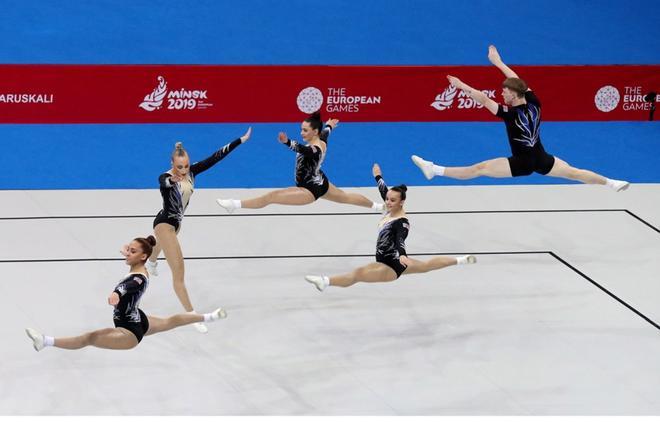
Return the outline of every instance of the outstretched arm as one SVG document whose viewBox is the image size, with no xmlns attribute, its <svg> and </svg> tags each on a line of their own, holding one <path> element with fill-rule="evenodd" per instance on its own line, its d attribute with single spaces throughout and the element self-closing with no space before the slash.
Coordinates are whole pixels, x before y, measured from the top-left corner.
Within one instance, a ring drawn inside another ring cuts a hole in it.
<svg viewBox="0 0 660 422">
<path fill-rule="evenodd" d="M 383 178 L 382 177 L 382 173 L 380 168 L 378 164 L 376 163 L 375 162 L 372 169 L 372 173 L 377 183 L 378 188 L 381 196 L 383 200 L 386 200 L 386 196 L 388 191 L 388 188 Z"/>
<path fill-rule="evenodd" d="M 249 140 L 252 130 L 250 126 L 245 134 L 241 137 L 224 146 L 209 157 L 199 162 L 192 164 L 189 171 L 194 175 L 197 175 L 208 169 L 226 157 L 232 151 L 237 147 L 248 140 Z"/>
<path fill-rule="evenodd" d="M 296 141 L 293 141 L 287 137 L 287 135 L 283 132 L 278 133 L 278 141 L 288 147 L 293 151 L 301 154 L 305 156 L 313 156 L 321 151 L 315 146 L 306 145 L 302 145 Z"/>
<path fill-rule="evenodd" d="M 487 96 L 482 92 L 466 84 L 459 79 L 448 74 L 447 78 L 452 86 L 462 90 L 470 97 L 477 102 L 485 107 L 493 114 L 497 114 L 498 108 L 498 104 Z"/>
<path fill-rule="evenodd" d="M 517 74 L 503 62 L 494 44 L 489 46 L 488 57 L 489 61 L 494 65 L 508 78 L 518 78 Z"/>
<path fill-rule="evenodd" d="M 337 119 L 329 119 L 326 123 L 324 127 L 319 136 L 322 141 L 326 143 L 331 132 L 338 126 L 339 120 Z"/>
</svg>

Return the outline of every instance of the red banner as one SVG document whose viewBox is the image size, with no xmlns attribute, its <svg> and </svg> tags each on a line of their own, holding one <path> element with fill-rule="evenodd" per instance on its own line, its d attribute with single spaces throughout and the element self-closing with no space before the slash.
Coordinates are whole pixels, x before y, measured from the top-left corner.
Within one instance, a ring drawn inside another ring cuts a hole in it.
<svg viewBox="0 0 660 422">
<path fill-rule="evenodd" d="M 494 117 L 464 94 L 448 85 L 446 74 L 454 75 L 501 103 L 502 74 L 493 66 L 205 66 L 159 65 L 0 65 L 0 123 L 192 123 L 215 122 L 292 122 L 301 120 L 304 114 L 320 109 L 325 117 L 333 116 L 345 121 L 397 122 L 402 121 L 493 121 Z M 643 100 L 646 93 L 660 90 L 660 65 L 636 66 L 512 66 L 537 94 L 542 103 L 544 121 L 647 120 L 651 104 Z"/>
</svg>

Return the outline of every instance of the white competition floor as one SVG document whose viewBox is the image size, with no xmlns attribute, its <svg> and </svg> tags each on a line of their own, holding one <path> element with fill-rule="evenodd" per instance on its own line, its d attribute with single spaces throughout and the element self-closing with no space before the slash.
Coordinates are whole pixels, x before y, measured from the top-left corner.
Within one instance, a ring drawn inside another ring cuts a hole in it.
<svg viewBox="0 0 660 422">
<path fill-rule="evenodd" d="M 197 311 L 208 311 L 223 305 L 230 318 L 210 325 L 206 336 L 188 327 L 146 338 L 132 351 L 110 351 L 91 348 L 71 352 L 50 347 L 37 354 L 23 331 L 28 325 L 55 336 L 67 336 L 113 325 L 106 297 L 127 270 L 117 250 L 130 239 L 150 233 L 153 216 L 161 204 L 157 190 L 107 191 L 1 191 L 0 296 L 0 415 L 583 415 L 660 415 L 660 185 L 642 184 L 618 194 L 602 187 L 575 185 L 536 186 L 410 187 L 407 205 L 411 227 L 406 250 L 415 255 L 476 253 L 479 264 L 404 277 L 393 283 L 359 284 L 347 289 L 330 288 L 321 294 L 303 280 L 305 273 L 341 273 L 373 260 L 378 216 L 363 209 L 321 201 L 306 207 L 279 206 L 227 215 L 215 204 L 214 197 L 249 197 L 263 190 L 196 190 L 179 236 L 186 259 L 186 283 Z M 140 307 L 148 314 L 163 316 L 182 311 L 172 289 L 169 268 L 161 260 L 159 277 L 153 277 Z M 375 199 L 379 197 L 375 187 L 356 189 Z"/>
</svg>

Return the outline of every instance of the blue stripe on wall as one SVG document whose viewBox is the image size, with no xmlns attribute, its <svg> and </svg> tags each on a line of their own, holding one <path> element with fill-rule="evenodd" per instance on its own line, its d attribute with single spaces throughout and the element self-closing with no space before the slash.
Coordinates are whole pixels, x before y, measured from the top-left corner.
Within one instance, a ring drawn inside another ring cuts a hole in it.
<svg viewBox="0 0 660 422">
<path fill-rule="evenodd" d="M 243 133 L 248 126 L 235 124 L 214 125 L 207 124 L 171 125 L 3 125 L 4 177 L 0 179 L 0 189 L 90 189 L 113 188 L 156 188 L 158 175 L 169 168 L 169 156 L 176 140 L 183 141 L 193 160 L 199 160 Z M 462 182 L 439 178 L 427 182 L 408 157 L 414 153 L 446 165 L 465 165 L 491 158 L 510 155 L 504 127 L 502 123 L 344 123 L 330 138 L 328 154 L 323 168 L 333 183 L 339 186 L 372 186 L 371 165 L 376 162 L 380 163 L 390 183 L 406 183 L 411 185 L 567 183 L 561 180 L 538 176 L 515 179 L 493 179 L 483 178 Z M 633 182 L 660 182 L 660 167 L 656 164 L 660 145 L 660 126 L 646 122 L 572 123 L 543 123 L 541 136 L 547 151 L 577 166 L 587 168 L 617 178 L 625 178 Z M 291 138 L 298 138 L 298 124 L 260 124 L 254 126 L 253 139 L 241 146 L 223 161 L 197 179 L 196 187 L 215 188 L 284 187 L 293 184 L 294 154 L 276 141 L 277 131 L 285 130 Z"/>
</svg>

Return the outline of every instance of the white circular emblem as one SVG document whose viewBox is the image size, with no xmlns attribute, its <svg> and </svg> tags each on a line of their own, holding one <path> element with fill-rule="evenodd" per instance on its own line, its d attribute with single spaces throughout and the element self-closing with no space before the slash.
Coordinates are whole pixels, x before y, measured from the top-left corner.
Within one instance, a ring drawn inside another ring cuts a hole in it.
<svg viewBox="0 0 660 422">
<path fill-rule="evenodd" d="M 318 89 L 314 87 L 308 87 L 301 90 L 297 98 L 297 104 L 299 109 L 303 112 L 309 114 L 315 112 L 321 108 L 323 101 L 323 96 L 322 92 Z"/>
<path fill-rule="evenodd" d="M 613 110 L 618 106 L 620 99 L 620 95 L 618 89 L 612 86 L 608 85 L 603 87 L 598 90 L 595 96 L 595 104 L 598 110 L 605 112 L 609 112 Z"/>
</svg>

